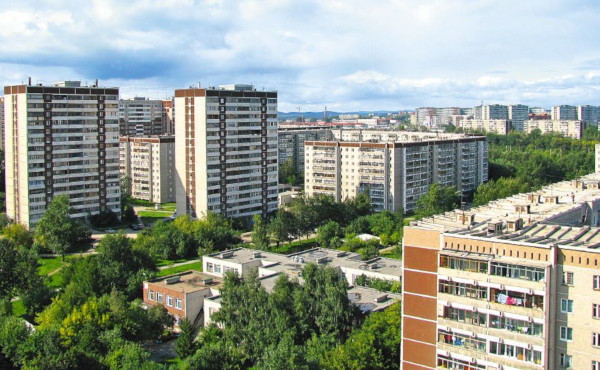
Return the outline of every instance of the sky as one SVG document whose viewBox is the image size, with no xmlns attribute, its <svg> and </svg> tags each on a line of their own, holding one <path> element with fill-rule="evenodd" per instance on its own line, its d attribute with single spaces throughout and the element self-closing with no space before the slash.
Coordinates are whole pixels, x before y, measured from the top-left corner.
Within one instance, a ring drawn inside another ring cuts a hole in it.
<svg viewBox="0 0 600 370">
<path fill-rule="evenodd" d="M 482 103 L 523 104 L 548 108 L 556 104 L 600 105 L 600 1 L 566 0 L 280 0 L 78 0 L 21 0 L 3 2 L 0 12 L 0 82 L 6 85 L 26 83 L 30 75 L 34 83 L 50 84 L 63 80 L 80 80 L 91 85 L 98 78 L 101 86 L 119 86 L 122 98 L 144 96 L 154 99 L 171 98 L 175 89 L 199 85 L 203 87 L 234 83 L 251 83 L 258 89 L 278 90 L 280 111 L 341 111 L 374 110 L 411 110 L 420 106 L 448 106 L 471 107 Z"/>
</svg>

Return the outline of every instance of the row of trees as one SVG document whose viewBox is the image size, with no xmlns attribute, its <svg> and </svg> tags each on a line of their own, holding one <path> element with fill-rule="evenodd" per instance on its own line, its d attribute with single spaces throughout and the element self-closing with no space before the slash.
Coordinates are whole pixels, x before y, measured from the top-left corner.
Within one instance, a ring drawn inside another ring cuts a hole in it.
<svg viewBox="0 0 600 370">
<path fill-rule="evenodd" d="M 302 272 L 303 285 L 283 275 L 278 278 L 271 293 L 267 293 L 255 273 L 243 279 L 233 274 L 227 274 L 222 290 L 221 310 L 213 315 L 213 324 L 201 331 L 198 342 L 188 342 L 188 346 L 180 346 L 188 349 L 185 365 L 189 368 L 217 369 L 224 368 L 245 368 L 252 367 L 277 369 L 290 368 L 392 368 L 397 367 L 400 341 L 400 312 L 397 304 L 386 312 L 373 314 L 360 326 L 361 313 L 348 302 L 345 278 L 332 268 L 308 264 Z M 223 326 L 222 331 L 216 325 Z"/>
</svg>

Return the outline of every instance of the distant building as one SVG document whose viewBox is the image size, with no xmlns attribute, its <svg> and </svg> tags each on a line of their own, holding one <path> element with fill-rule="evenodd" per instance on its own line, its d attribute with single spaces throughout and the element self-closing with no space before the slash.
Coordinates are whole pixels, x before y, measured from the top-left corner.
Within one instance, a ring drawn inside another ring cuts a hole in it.
<svg viewBox="0 0 600 370">
<path fill-rule="evenodd" d="M 433 107 L 421 107 L 415 109 L 416 121 L 418 125 L 425 125 L 430 127 L 435 126 L 437 122 L 436 119 L 437 113 L 437 109 Z"/>
<path fill-rule="evenodd" d="M 188 214 L 194 217 L 201 217 L 209 211 L 231 218 L 250 218 L 256 214 L 265 216 L 277 210 L 278 176 L 277 91 L 258 91 L 251 85 L 223 85 L 218 88 L 194 88 L 175 90 L 176 187 L 177 211 L 179 215 Z"/>
<path fill-rule="evenodd" d="M 556 133 L 568 137 L 576 139 L 581 139 L 586 126 L 587 126 L 585 122 L 577 120 L 529 120 L 525 122 L 525 132 L 529 133 L 538 128 L 542 134 L 551 133 Z"/>
<path fill-rule="evenodd" d="M 139 136 L 137 137 L 120 137 L 120 166 L 121 174 L 131 177 L 131 193 L 133 198 L 145 200 L 155 203 L 175 202 L 175 136 Z"/>
<path fill-rule="evenodd" d="M 577 106 L 577 120 L 584 121 L 589 126 L 598 126 L 598 122 L 600 121 L 600 107 L 596 106 L 584 105 L 586 106 Z"/>
<path fill-rule="evenodd" d="M 4 108 L 4 97 L 0 97 L 0 150 L 4 150 L 4 140 L 5 126 L 4 121 L 5 123 Z"/>
<path fill-rule="evenodd" d="M 163 101 L 159 100 L 152 100 L 142 97 L 134 97 L 136 98 L 125 100 L 120 100 L 119 105 L 119 118 L 120 132 L 121 136 L 144 136 L 159 135 L 163 134 L 166 127 L 164 120 L 166 117 L 163 111 Z"/>
<path fill-rule="evenodd" d="M 513 105 L 508 105 L 508 118 L 512 123 L 512 128 L 517 131 L 524 131 L 524 122 L 529 119 L 529 110 L 528 106 L 520 104 Z"/>
<path fill-rule="evenodd" d="M 119 113 L 119 88 L 101 88 L 97 86 L 81 86 L 80 81 L 63 81 L 50 86 L 29 85 L 5 86 L 4 91 L 4 102 L 5 116 L 10 119 L 5 123 L 6 201 L 7 216 L 31 229 L 40 220 L 48 205 L 55 196 L 66 194 L 70 197 L 71 216 L 83 221 L 90 215 L 110 210 L 120 216 L 119 153 Z"/>
<path fill-rule="evenodd" d="M 317 141 L 305 143 L 305 193 L 309 196 L 324 194 L 333 196 L 336 201 L 354 197 L 364 191 L 368 192 L 375 210 L 412 211 L 416 209 L 417 200 L 428 191 L 430 184 L 437 183 L 448 186 L 454 186 L 463 193 L 474 191 L 478 185 L 487 180 L 488 167 L 487 146 L 485 137 L 468 137 L 464 135 L 371 130 L 341 130 L 334 132 L 337 141 Z"/>
<path fill-rule="evenodd" d="M 600 173 L 600 144 L 596 144 L 595 147 L 595 171 L 596 173 Z"/>
<path fill-rule="evenodd" d="M 174 119 L 175 115 L 174 106 L 173 100 L 162 100 L 163 118 L 163 133 L 166 135 L 175 135 Z"/>
<path fill-rule="evenodd" d="M 278 147 L 279 151 L 278 156 L 280 167 L 289 157 L 293 159 L 298 173 L 304 174 L 304 145 L 305 141 L 316 141 L 329 140 L 333 139 L 332 129 L 330 125 L 324 126 L 290 125 L 279 125 L 278 134 Z"/>
<path fill-rule="evenodd" d="M 559 106 L 553 106 L 551 112 L 551 119 L 555 121 L 573 121 L 578 120 L 577 107 L 569 105 L 561 105 Z"/>
<path fill-rule="evenodd" d="M 506 135 L 510 130 L 512 126 L 512 122 L 510 120 L 502 119 L 467 119 L 462 121 L 461 126 L 465 131 L 478 131 L 494 133 L 502 135 Z"/>
<path fill-rule="evenodd" d="M 483 120 L 509 120 L 509 110 L 508 106 L 504 105 L 496 104 L 490 105 L 482 105 L 481 118 Z"/>
</svg>

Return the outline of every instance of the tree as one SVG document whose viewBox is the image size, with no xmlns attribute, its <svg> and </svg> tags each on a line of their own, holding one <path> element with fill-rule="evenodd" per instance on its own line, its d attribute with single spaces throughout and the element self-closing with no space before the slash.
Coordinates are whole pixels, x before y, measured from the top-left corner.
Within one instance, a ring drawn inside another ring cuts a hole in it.
<svg viewBox="0 0 600 370">
<path fill-rule="evenodd" d="M 76 243 L 87 238 L 92 234 L 89 228 L 70 218 L 69 211 L 69 197 L 66 195 L 55 196 L 48 206 L 44 214 L 36 226 L 34 234 L 35 240 L 41 246 L 51 250 L 57 254 L 61 254 L 64 262 L 66 252 L 76 245 Z"/>
<path fill-rule="evenodd" d="M 317 242 L 322 246 L 335 248 L 339 247 L 339 239 L 342 235 L 342 230 L 340 226 L 336 221 L 330 221 L 319 228 L 317 232 Z"/>
<path fill-rule="evenodd" d="M 284 161 L 283 161 L 279 167 L 279 183 L 284 184 L 297 185 L 301 179 L 301 175 L 298 173 L 295 161 L 293 157 L 289 157 Z"/>
<path fill-rule="evenodd" d="M 121 203 L 122 209 L 125 204 L 126 203 L 131 199 L 132 193 L 131 194 L 132 182 L 131 177 L 130 177 L 126 175 L 121 177 L 120 181 Z"/>
<path fill-rule="evenodd" d="M 276 241 L 278 249 L 281 242 L 290 241 L 296 233 L 296 224 L 295 219 L 293 214 L 288 211 L 283 209 L 279 209 L 274 217 L 271 221 L 269 226 L 269 230 L 272 236 Z"/>
<path fill-rule="evenodd" d="M 17 246 L 22 246 L 26 248 L 30 248 L 33 244 L 33 236 L 31 232 L 27 228 L 21 224 L 17 223 L 13 223 L 8 225 L 3 228 L 3 234 L 6 239 L 10 240 Z"/>
<path fill-rule="evenodd" d="M 194 343 L 194 329 L 191 322 L 186 318 L 182 322 L 180 326 L 181 331 L 176 343 L 176 351 L 178 355 L 181 359 L 185 359 L 195 353 L 196 347 Z"/>
<path fill-rule="evenodd" d="M 125 221 L 133 223 L 137 223 L 137 216 L 135 212 L 134 207 L 128 204 L 124 206 L 122 214 L 122 217 Z"/>
<path fill-rule="evenodd" d="M 12 298 L 18 294 L 24 294 L 34 287 L 43 284 L 42 278 L 37 274 L 37 254 L 33 251 L 24 247 L 16 247 L 12 242 L 7 239 L 0 239 L 0 299 L 5 298 Z"/>
<path fill-rule="evenodd" d="M 418 218 L 423 218 L 446 212 L 451 210 L 457 208 L 460 200 L 460 195 L 454 186 L 440 186 L 437 182 L 430 185 L 428 192 L 422 195 L 417 202 L 417 207 L 415 211 L 415 216 Z"/>
<path fill-rule="evenodd" d="M 253 224 L 252 240 L 254 247 L 260 250 L 266 250 L 269 248 L 270 240 L 268 232 L 268 226 L 263 220 L 261 216 L 257 214 L 253 218 L 254 223 Z"/>
</svg>

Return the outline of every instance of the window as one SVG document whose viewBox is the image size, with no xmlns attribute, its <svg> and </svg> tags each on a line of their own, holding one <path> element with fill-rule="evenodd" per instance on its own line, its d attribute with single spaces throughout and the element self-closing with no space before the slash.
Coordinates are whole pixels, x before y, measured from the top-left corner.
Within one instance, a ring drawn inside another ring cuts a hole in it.
<svg viewBox="0 0 600 370">
<path fill-rule="evenodd" d="M 180 309 L 182 309 L 182 300 L 180 298 L 176 298 L 175 303 L 175 308 Z"/>
<path fill-rule="evenodd" d="M 568 272 L 564 271 L 563 274 L 562 284 L 567 285 L 573 285 L 573 272 Z"/>
<path fill-rule="evenodd" d="M 213 270 L 214 268 L 212 263 L 208 262 L 207 265 L 207 272 L 213 272 Z"/>
<path fill-rule="evenodd" d="M 592 370 L 600 370 L 600 361 L 592 361 Z"/>
<path fill-rule="evenodd" d="M 169 295 L 167 295 L 166 298 L 166 302 L 167 306 L 172 307 L 173 305 L 173 298 Z"/>
<path fill-rule="evenodd" d="M 221 265 L 216 265 L 215 263 L 214 268 L 214 272 L 217 273 L 221 273 Z"/>
<path fill-rule="evenodd" d="M 159 303 L 163 303 L 163 294 L 159 292 L 156 293 L 157 298 L 157 302 Z"/>
<path fill-rule="evenodd" d="M 592 333 L 592 345 L 595 347 L 600 347 L 600 333 Z"/>
<path fill-rule="evenodd" d="M 560 339 L 563 341 L 572 341 L 573 339 L 573 329 L 569 327 L 561 326 L 560 329 Z"/>
<path fill-rule="evenodd" d="M 561 353 L 560 356 L 560 366 L 564 368 L 571 368 L 572 366 L 572 356 Z"/>
<path fill-rule="evenodd" d="M 593 308 L 592 313 L 593 318 L 598 319 L 600 319 L 600 304 L 593 304 Z"/>
<path fill-rule="evenodd" d="M 154 292 L 152 290 L 148 290 L 148 299 L 150 300 L 154 300 Z"/>
<path fill-rule="evenodd" d="M 594 275 L 593 278 L 593 289 L 596 290 L 600 290 L 600 275 Z"/>
<path fill-rule="evenodd" d="M 561 312 L 566 313 L 573 313 L 573 300 L 567 299 L 561 299 Z"/>
</svg>

